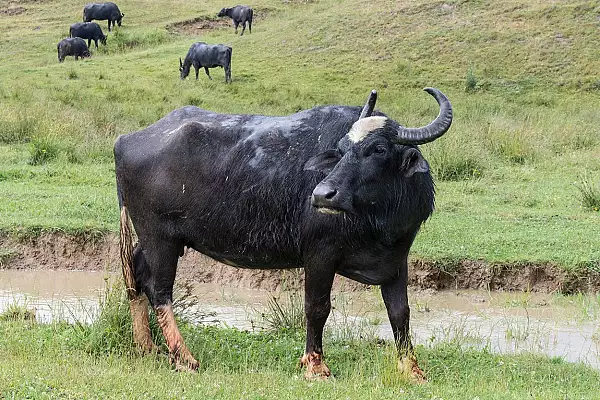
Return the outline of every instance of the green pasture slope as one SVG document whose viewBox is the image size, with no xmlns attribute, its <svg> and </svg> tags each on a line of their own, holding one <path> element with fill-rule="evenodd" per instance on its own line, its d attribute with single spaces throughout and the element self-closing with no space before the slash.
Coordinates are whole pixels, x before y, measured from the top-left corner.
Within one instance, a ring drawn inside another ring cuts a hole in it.
<svg viewBox="0 0 600 400">
<path fill-rule="evenodd" d="M 123 0 L 118 3 L 125 15 L 123 27 L 109 34 L 108 46 L 93 50 L 93 58 L 78 62 L 69 57 L 62 65 L 57 62 L 56 43 L 67 35 L 69 24 L 81 20 L 81 6 L 69 1 L 0 1 L 0 220 L 0 231 L 32 236 L 42 231 L 85 232 L 116 232 L 118 223 L 111 146 L 118 135 L 148 126 L 177 107 L 190 104 L 225 113 L 257 113 L 280 116 L 321 104 L 362 105 L 371 88 L 379 91 L 378 108 L 408 127 L 427 123 L 437 115 L 437 103 L 421 89 L 431 85 L 444 91 L 453 103 L 456 118 L 447 136 L 423 147 L 437 181 L 437 211 L 419 235 L 412 254 L 431 260 L 480 260 L 505 263 L 524 262 L 557 264 L 565 268 L 598 268 L 600 260 L 600 213 L 597 206 L 581 204 L 581 184 L 600 191 L 600 114 L 597 109 L 600 92 L 600 6 L 594 1 L 551 2 L 538 0 L 485 1 L 375 0 L 253 1 L 255 20 L 252 34 L 235 36 L 231 27 L 204 31 L 200 34 L 180 33 L 165 26 L 202 16 L 213 19 L 222 6 L 233 5 L 222 1 Z M 199 80 L 178 80 L 178 60 L 195 40 L 229 44 L 233 49 L 232 84 L 226 86 L 222 69 L 213 70 L 211 83 L 202 72 Z"/>
</svg>

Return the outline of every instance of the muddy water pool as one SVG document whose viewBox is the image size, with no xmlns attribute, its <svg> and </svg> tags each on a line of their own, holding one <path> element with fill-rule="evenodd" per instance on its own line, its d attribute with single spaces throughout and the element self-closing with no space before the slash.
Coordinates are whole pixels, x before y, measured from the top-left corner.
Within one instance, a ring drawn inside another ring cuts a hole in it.
<svg viewBox="0 0 600 400">
<path fill-rule="evenodd" d="M 423 291 L 409 291 L 409 298 L 411 305 L 411 330 L 415 344 L 432 345 L 447 341 L 454 341 L 466 347 L 487 348 L 494 352 L 509 353 L 530 352 L 563 358 L 568 361 L 580 361 L 600 370 L 600 295 L 563 296 L 556 294 L 510 293 L 461 290 L 437 292 Z M 115 275 L 108 276 L 103 272 L 0 270 L 0 312 L 15 304 L 35 310 L 38 321 L 47 322 L 58 320 L 90 322 L 95 318 L 107 284 L 120 277 Z M 209 284 L 195 284 L 193 293 L 203 313 L 211 315 L 202 322 L 255 331 L 267 325 L 261 315 L 274 295 L 283 306 L 291 299 L 289 293 L 275 293 Z M 334 291 L 332 300 L 334 308 L 326 328 L 330 334 L 346 338 L 373 338 L 392 339 L 392 333 L 378 289 L 366 291 L 354 292 Z"/>
</svg>

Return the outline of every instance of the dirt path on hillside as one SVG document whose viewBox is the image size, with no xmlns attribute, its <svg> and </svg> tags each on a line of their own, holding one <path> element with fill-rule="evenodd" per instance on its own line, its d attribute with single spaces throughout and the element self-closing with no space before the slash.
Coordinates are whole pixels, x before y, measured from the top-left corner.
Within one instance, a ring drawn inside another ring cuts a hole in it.
<svg viewBox="0 0 600 400">
<path fill-rule="evenodd" d="M 566 271 L 556 266 L 546 264 L 538 265 L 531 264 L 495 265 L 479 261 L 463 261 L 443 263 L 412 259 L 409 271 L 409 284 L 417 289 L 480 289 L 500 291 L 529 291 L 547 293 L 558 291 L 563 293 L 586 292 L 595 292 L 600 290 L 600 274 L 591 271 L 578 274 Z M 58 269 L 91 271 L 100 270 L 119 271 L 120 265 L 118 250 L 118 239 L 115 235 L 97 236 L 73 236 L 57 233 L 42 235 L 36 238 L 21 240 L 8 236 L 0 236 L 0 268 L 9 269 Z M 178 268 L 178 277 L 205 283 L 216 283 L 253 289 L 276 290 L 283 285 L 289 288 L 303 286 L 303 274 L 301 269 L 287 270 L 261 270 L 239 269 L 225 265 L 192 250 L 188 249 L 180 261 Z M 359 290 L 367 287 L 350 280 L 337 277 L 336 286 L 342 286 L 348 290 Z"/>
</svg>

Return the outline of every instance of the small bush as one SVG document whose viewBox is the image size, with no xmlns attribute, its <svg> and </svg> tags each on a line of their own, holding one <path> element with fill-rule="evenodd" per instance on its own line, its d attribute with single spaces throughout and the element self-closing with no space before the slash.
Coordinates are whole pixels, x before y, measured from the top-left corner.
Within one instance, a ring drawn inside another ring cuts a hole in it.
<svg viewBox="0 0 600 400">
<path fill-rule="evenodd" d="M 465 91 L 468 92 L 475 92 L 477 89 L 478 80 L 474 73 L 474 69 L 473 68 L 469 68 L 466 75 L 465 87 Z"/>
<path fill-rule="evenodd" d="M 78 75 L 76 71 L 72 69 L 68 72 L 68 79 L 72 80 L 77 79 L 78 79 Z"/>
<path fill-rule="evenodd" d="M 57 145 L 51 141 L 46 138 L 37 138 L 32 141 L 29 150 L 30 154 L 29 165 L 41 165 L 46 163 L 56 158 L 58 154 L 59 150 Z"/>
<path fill-rule="evenodd" d="M 581 183 L 575 183 L 574 186 L 579 190 L 579 196 L 578 196 L 582 206 L 587 209 L 590 209 L 594 211 L 600 211 L 600 181 L 596 184 L 594 184 L 592 179 L 585 173 L 581 178 Z"/>
</svg>

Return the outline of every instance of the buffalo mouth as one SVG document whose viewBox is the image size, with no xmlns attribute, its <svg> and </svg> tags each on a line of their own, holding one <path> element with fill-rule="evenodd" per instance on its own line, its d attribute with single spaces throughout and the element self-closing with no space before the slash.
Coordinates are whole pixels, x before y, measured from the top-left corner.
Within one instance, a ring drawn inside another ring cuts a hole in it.
<svg viewBox="0 0 600 400">
<path fill-rule="evenodd" d="M 341 209 L 324 206 L 314 205 L 315 208 L 317 212 L 324 214 L 335 215 L 344 213 L 344 210 Z"/>
</svg>

